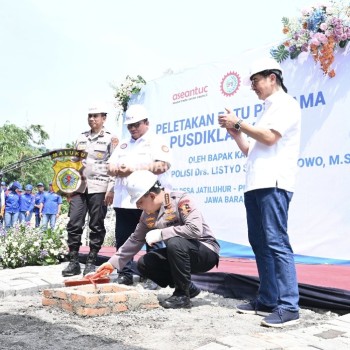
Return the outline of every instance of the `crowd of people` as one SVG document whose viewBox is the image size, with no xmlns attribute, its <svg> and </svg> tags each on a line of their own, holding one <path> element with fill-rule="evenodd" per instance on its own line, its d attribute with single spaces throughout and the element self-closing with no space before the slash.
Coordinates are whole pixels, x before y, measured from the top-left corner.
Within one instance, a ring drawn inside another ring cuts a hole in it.
<svg viewBox="0 0 350 350">
<path fill-rule="evenodd" d="M 25 223 L 37 227 L 41 226 L 43 229 L 47 229 L 49 224 L 51 229 L 55 229 L 56 220 L 61 213 L 62 199 L 61 195 L 55 193 L 52 187 L 52 183 L 49 183 L 47 192 L 45 191 L 44 184 L 40 182 L 36 184 L 36 191 L 32 184 L 26 184 L 23 190 L 22 184 L 18 181 L 14 181 L 7 186 L 6 182 L 2 181 L 1 183 L 0 204 L 0 225 L 7 230 L 14 226 L 17 223 Z M 35 218 L 34 222 L 31 221 Z"/>
<path fill-rule="evenodd" d="M 70 219 L 67 225 L 69 254 L 69 263 L 62 272 L 63 276 L 80 275 L 79 253 L 86 213 L 89 213 L 89 242 L 90 248 L 83 275 L 96 271 L 108 274 L 117 268 L 119 284 L 133 284 L 131 263 L 135 255 L 146 245 L 146 253 L 137 262 L 138 271 L 156 287 L 173 287 L 175 292 L 161 304 L 166 308 L 191 308 L 191 299 L 199 295 L 200 289 L 191 282 L 191 273 L 206 272 L 219 264 L 220 245 L 192 197 L 186 193 L 172 191 L 168 171 L 172 164 L 172 156 L 166 141 L 149 130 L 151 116 L 144 106 L 135 104 L 129 107 L 125 114 L 124 123 L 131 135 L 121 142 L 103 127 L 108 113 L 105 109 L 96 107 L 89 109 L 87 118 L 89 129 L 80 134 L 74 147 L 88 154 L 84 161 L 83 184 L 70 199 Z M 282 68 L 271 58 L 259 60 L 252 65 L 248 79 L 251 88 L 264 103 L 266 109 L 253 125 L 239 118 L 229 109 L 218 117 L 218 126 L 225 128 L 247 159 L 245 192 L 244 196 L 248 229 L 248 237 L 256 258 L 260 282 L 257 298 L 249 303 L 237 306 L 239 312 L 266 316 L 260 323 L 265 326 L 278 327 L 295 324 L 299 319 L 299 297 L 293 253 L 287 232 L 288 208 L 293 195 L 300 139 L 300 126 L 301 112 L 298 103 L 289 95 L 283 81 Z M 32 185 L 26 185 L 24 194 L 20 183 L 14 182 L 5 193 L 5 226 L 10 227 L 18 220 L 30 220 L 34 210 L 37 225 L 47 226 L 48 222 L 53 226 L 60 211 L 61 199 L 51 188 L 45 193 L 41 182 L 37 185 L 38 191 L 34 196 Z M 100 267 L 96 268 L 96 260 L 106 234 L 104 223 L 106 207 L 113 204 L 116 222 L 115 226 L 116 254 Z"/>
</svg>

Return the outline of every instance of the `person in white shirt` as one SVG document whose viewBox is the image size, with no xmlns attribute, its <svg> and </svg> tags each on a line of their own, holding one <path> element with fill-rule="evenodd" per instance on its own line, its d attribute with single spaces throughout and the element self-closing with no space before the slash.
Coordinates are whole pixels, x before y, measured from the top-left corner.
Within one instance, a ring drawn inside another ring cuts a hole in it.
<svg viewBox="0 0 350 350">
<path fill-rule="evenodd" d="M 254 126 L 234 115 L 231 110 L 226 109 L 227 113 L 219 116 L 219 126 L 226 128 L 237 144 L 240 149 L 247 157 L 245 193 L 244 197 L 247 217 L 248 231 L 248 237 L 256 258 L 260 282 L 257 298 L 249 303 L 237 306 L 238 312 L 257 314 L 266 316 L 261 322 L 263 326 L 278 327 L 296 324 L 299 320 L 299 296 L 294 257 L 287 230 L 289 204 L 293 196 L 299 151 L 300 139 L 301 110 L 297 101 L 291 96 L 287 94 L 287 89 L 283 82 L 282 69 L 278 63 L 270 57 L 253 62 L 249 76 L 252 90 L 257 94 L 258 98 L 265 101 L 265 108 L 264 112 Z"/>
<path fill-rule="evenodd" d="M 169 147 L 162 138 L 149 130 L 149 113 L 143 105 L 136 104 L 130 106 L 126 112 L 124 123 L 127 127 L 130 134 L 130 138 L 122 140 L 117 146 L 108 161 L 109 165 L 109 174 L 116 177 L 114 192 L 113 206 L 115 210 L 116 218 L 116 224 L 115 233 L 117 250 L 121 247 L 135 230 L 140 218 L 142 211 L 136 207 L 136 205 L 130 203 L 130 197 L 126 189 L 127 177 L 137 170 L 148 170 L 157 176 L 165 188 L 171 188 L 169 179 L 170 175 L 168 171 L 171 165 L 171 156 Z M 119 272 L 117 282 L 121 284 L 131 285 L 133 282 L 133 273 L 130 262 Z M 156 288 L 156 285 L 149 288 Z"/>
</svg>

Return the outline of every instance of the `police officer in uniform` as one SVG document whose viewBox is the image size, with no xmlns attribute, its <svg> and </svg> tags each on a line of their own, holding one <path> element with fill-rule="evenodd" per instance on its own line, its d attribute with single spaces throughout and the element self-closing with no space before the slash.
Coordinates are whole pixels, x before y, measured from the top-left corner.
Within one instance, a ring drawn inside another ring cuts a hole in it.
<svg viewBox="0 0 350 350">
<path fill-rule="evenodd" d="M 67 225 L 68 236 L 69 258 L 70 262 L 66 268 L 62 271 L 62 276 L 71 276 L 80 274 L 81 272 L 78 256 L 86 214 L 89 213 L 90 243 L 90 251 L 88 255 L 83 275 L 95 271 L 95 266 L 98 253 L 103 243 L 106 232 L 104 224 L 104 220 L 106 212 L 106 206 L 112 204 L 113 199 L 114 177 L 107 175 L 107 167 L 106 162 L 110 156 L 111 145 L 111 139 L 112 135 L 104 129 L 104 124 L 107 114 L 105 107 L 91 107 L 88 112 L 88 123 L 91 129 L 81 134 L 77 140 L 75 145 L 75 149 L 87 152 L 87 158 L 83 161 L 84 165 L 82 180 L 82 184 L 76 192 L 70 197 L 70 219 Z"/>
<path fill-rule="evenodd" d="M 218 264 L 219 258 L 219 245 L 213 235 L 211 230 L 204 220 L 201 213 L 189 195 L 183 192 L 166 192 L 158 180 L 156 175 L 146 170 L 140 170 L 132 173 L 128 178 L 126 187 L 131 197 L 131 203 L 136 203 L 137 207 L 143 210 L 140 220 L 135 231 L 118 251 L 110 260 L 100 266 L 97 271 L 103 271 L 107 274 L 111 273 L 114 269 L 121 270 L 129 259 L 139 252 L 146 241 L 150 245 L 163 241 L 166 248 L 151 250 L 138 260 L 138 268 L 143 275 L 149 278 L 164 288 L 168 286 L 175 288 L 173 295 L 162 303 L 163 308 L 191 308 L 190 299 L 200 294 L 200 289 L 191 282 L 191 273 L 200 273 L 208 271 Z"/>
</svg>

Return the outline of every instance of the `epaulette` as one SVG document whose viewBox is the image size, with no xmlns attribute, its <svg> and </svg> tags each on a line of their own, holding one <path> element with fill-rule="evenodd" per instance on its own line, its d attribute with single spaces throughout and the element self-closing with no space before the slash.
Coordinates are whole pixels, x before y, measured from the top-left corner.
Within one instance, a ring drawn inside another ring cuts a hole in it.
<svg viewBox="0 0 350 350">
<path fill-rule="evenodd" d="M 81 133 L 84 134 L 87 138 L 90 134 L 90 131 L 86 131 Z"/>
</svg>

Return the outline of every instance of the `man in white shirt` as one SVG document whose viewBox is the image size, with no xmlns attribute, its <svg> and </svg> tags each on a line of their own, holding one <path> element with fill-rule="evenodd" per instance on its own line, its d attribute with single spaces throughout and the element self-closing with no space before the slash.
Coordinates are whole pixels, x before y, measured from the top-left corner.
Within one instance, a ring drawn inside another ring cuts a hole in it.
<svg viewBox="0 0 350 350">
<path fill-rule="evenodd" d="M 288 210 L 294 189 L 300 140 L 301 110 L 296 100 L 291 96 L 287 94 L 287 90 L 283 83 L 282 69 L 278 63 L 270 58 L 257 61 L 253 64 L 249 76 L 252 90 L 257 94 L 258 98 L 265 101 L 265 110 L 261 117 L 252 125 L 239 118 L 227 109 L 227 113 L 219 116 L 219 125 L 225 128 L 234 139 L 240 149 L 247 157 L 245 196 L 249 241 L 255 254 L 260 281 L 257 298 L 249 303 L 237 306 L 238 312 L 262 315 L 267 316 L 261 321 L 262 325 L 273 327 L 279 327 L 296 324 L 299 320 L 299 294 L 293 252 L 287 232 Z"/>
<path fill-rule="evenodd" d="M 116 246 L 117 250 L 121 247 L 134 231 L 139 221 L 142 211 L 136 207 L 136 205 L 130 203 L 130 197 L 126 188 L 127 177 L 136 170 L 148 170 L 157 176 L 165 188 L 170 188 L 169 178 L 170 174 L 166 171 L 171 167 L 171 157 L 169 148 L 165 142 L 160 136 L 153 133 L 149 130 L 149 113 L 143 105 L 136 104 L 130 106 L 125 114 L 125 119 L 124 123 L 127 127 L 131 137 L 121 141 L 117 146 L 109 160 L 109 175 L 116 176 L 113 205 L 116 215 L 116 227 L 115 231 L 116 239 Z M 131 264 L 131 260 L 118 274 L 118 283 L 129 285 L 133 284 Z"/>
</svg>

